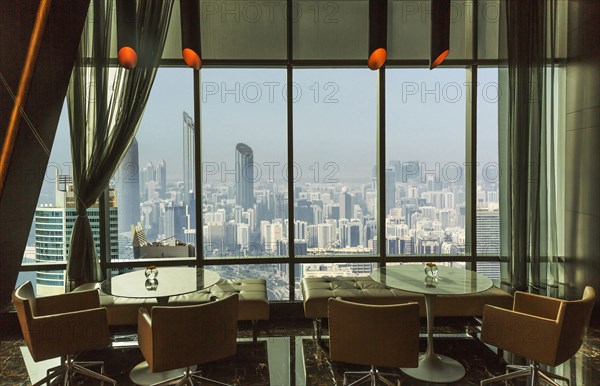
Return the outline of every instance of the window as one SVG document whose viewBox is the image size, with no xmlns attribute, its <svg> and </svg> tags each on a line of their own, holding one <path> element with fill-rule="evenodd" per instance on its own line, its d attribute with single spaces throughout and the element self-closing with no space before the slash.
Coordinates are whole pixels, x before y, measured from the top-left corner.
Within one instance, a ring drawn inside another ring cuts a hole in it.
<svg viewBox="0 0 600 386">
<path fill-rule="evenodd" d="M 294 71 L 295 98 L 294 103 L 294 166 L 296 171 L 294 195 L 295 247 L 296 256 L 373 255 L 377 254 L 377 188 L 375 171 L 377 146 L 376 73 L 367 69 L 300 69 Z"/>
<path fill-rule="evenodd" d="M 479 68 L 478 73 L 477 114 L 477 186 L 476 219 L 477 255 L 483 257 L 500 257 L 500 250 L 499 176 L 500 170 L 498 156 L 498 103 L 501 93 L 498 82 L 498 68 Z M 479 261 L 476 266 L 479 272 L 493 279 L 500 279 L 500 263 L 496 261 Z"/>
<path fill-rule="evenodd" d="M 465 121 L 467 100 L 470 96 L 466 81 L 466 73 L 464 69 L 437 68 L 434 72 L 427 69 L 389 69 L 386 74 L 386 150 L 387 162 L 385 166 L 386 186 L 386 250 L 389 255 L 465 255 L 466 192 Z"/>
<path fill-rule="evenodd" d="M 195 204 L 193 172 L 193 119 L 193 94 L 192 71 L 181 68 L 160 68 L 157 73 L 147 105 L 136 136 L 113 177 L 111 184 L 115 191 L 116 201 L 111 201 L 111 217 L 110 221 L 111 245 L 118 244 L 118 251 L 111 253 L 113 261 L 137 258 L 159 258 L 164 256 L 164 249 L 148 247 L 137 248 L 133 246 L 132 226 L 139 226 L 144 233 L 147 242 L 161 242 L 173 244 L 176 239 L 195 246 Z M 164 257 L 194 257 L 193 248 L 178 247 L 176 251 L 170 250 L 171 256 Z"/>
<path fill-rule="evenodd" d="M 23 257 L 22 263 L 27 269 L 20 272 L 16 282 L 16 287 L 27 281 L 31 281 L 37 296 L 47 296 L 65 292 L 65 269 L 38 271 L 32 271 L 36 264 L 65 264 L 67 260 L 72 226 L 72 222 L 68 222 L 67 191 L 71 182 L 71 158 L 67 107 L 65 102 L 62 109 L 48 165 L 46 171 L 32 225 Z M 97 238 L 97 231 L 93 234 Z"/>
</svg>

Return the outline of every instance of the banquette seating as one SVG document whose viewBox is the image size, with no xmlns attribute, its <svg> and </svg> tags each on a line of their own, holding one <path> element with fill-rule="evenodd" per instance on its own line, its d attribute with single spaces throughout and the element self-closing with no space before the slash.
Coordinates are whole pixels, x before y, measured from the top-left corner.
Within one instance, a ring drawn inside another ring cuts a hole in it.
<svg viewBox="0 0 600 386">
<path fill-rule="evenodd" d="M 401 304 L 411 302 L 419 302 L 421 318 L 426 315 L 424 297 L 418 294 L 391 288 L 377 282 L 370 277 L 326 277 L 302 278 L 301 285 L 305 318 L 313 319 L 316 338 L 320 338 L 321 332 L 321 319 L 328 317 L 328 298 L 339 298 L 357 303 L 362 303 L 378 305 Z M 435 317 L 483 317 L 484 304 L 488 304 L 503 308 L 511 309 L 514 297 L 497 287 L 493 287 L 486 291 L 472 294 L 456 296 L 452 295 L 437 297 Z"/>
<path fill-rule="evenodd" d="M 169 305 L 191 305 L 207 303 L 215 299 L 222 299 L 237 293 L 239 297 L 239 305 L 238 320 L 245 321 L 252 321 L 254 329 L 254 340 L 258 335 L 257 321 L 262 320 L 268 320 L 270 312 L 265 279 L 239 279 L 227 280 L 223 279 L 218 283 L 204 290 L 184 295 L 174 296 L 169 299 Z M 76 288 L 74 292 L 95 289 L 99 291 L 100 297 L 100 305 L 107 309 L 109 326 L 124 325 L 136 325 L 138 318 L 139 307 L 144 307 L 150 310 L 153 306 L 157 305 L 156 299 L 138 299 L 112 296 L 101 291 L 99 283 L 87 283 Z"/>
</svg>

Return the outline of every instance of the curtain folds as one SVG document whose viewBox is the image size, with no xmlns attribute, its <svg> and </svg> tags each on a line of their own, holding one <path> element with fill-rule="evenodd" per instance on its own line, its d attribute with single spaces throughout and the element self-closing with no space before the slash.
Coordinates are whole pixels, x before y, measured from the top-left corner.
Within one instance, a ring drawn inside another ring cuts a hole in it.
<svg viewBox="0 0 600 386">
<path fill-rule="evenodd" d="M 502 169 L 500 181 L 501 209 L 501 255 L 509 257 L 508 265 L 502 270 L 502 279 L 516 290 L 526 290 L 530 287 L 543 289 L 547 284 L 554 285 L 559 236 L 557 222 L 557 192 L 559 188 L 557 184 L 557 154 L 556 150 L 557 126 L 554 119 L 555 68 L 556 0 L 505 0 L 507 67 L 499 70 L 500 88 L 507 93 L 499 108 L 499 158 Z"/>
<path fill-rule="evenodd" d="M 87 216 L 87 209 L 94 205 L 102 192 L 107 187 L 112 176 L 133 139 L 140 121 L 161 59 L 174 0 L 153 1 L 149 0 L 138 0 L 137 13 L 138 64 L 134 70 L 126 70 L 109 63 L 110 52 L 116 52 L 114 45 L 115 38 L 114 1 L 106 0 L 94 0 L 91 6 L 78 53 L 67 95 L 73 167 L 73 177 L 77 218 L 73 226 L 67 268 L 69 284 L 72 288 L 84 283 L 103 280 L 90 222 Z"/>
</svg>

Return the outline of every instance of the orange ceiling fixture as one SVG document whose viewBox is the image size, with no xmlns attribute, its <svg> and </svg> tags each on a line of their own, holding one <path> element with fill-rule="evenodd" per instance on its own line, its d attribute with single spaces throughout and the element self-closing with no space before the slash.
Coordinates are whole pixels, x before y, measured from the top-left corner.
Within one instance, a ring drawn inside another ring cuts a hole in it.
<svg viewBox="0 0 600 386">
<path fill-rule="evenodd" d="M 436 68 L 438 66 L 445 60 L 449 53 L 450 27 L 450 0 L 431 0 L 431 29 L 430 52 L 430 69 Z"/>
<path fill-rule="evenodd" d="M 8 169 L 16 141 L 22 115 L 24 114 L 23 107 L 26 101 L 31 82 L 36 65 L 39 51 L 46 24 L 50 11 L 52 0 L 41 0 L 38 7 L 36 18 L 31 35 L 28 48 L 20 78 L 17 92 L 14 98 L 14 102 L 0 153 L 0 198 L 4 191 Z"/>
<path fill-rule="evenodd" d="M 372 70 L 377 70 L 384 65 L 387 57 L 387 24 L 388 2 L 387 0 L 369 0 L 369 46 L 368 67 Z"/>
<path fill-rule="evenodd" d="M 119 65 L 126 69 L 132 69 L 136 67 L 138 60 L 138 56 L 136 50 L 137 46 L 136 29 L 136 1 L 132 0 L 116 0 L 117 26 L 118 61 Z"/>
<path fill-rule="evenodd" d="M 181 31 L 182 53 L 183 58 L 186 64 L 195 70 L 199 70 L 202 66 L 202 56 L 200 38 L 200 0 L 180 0 L 180 19 Z"/>
</svg>

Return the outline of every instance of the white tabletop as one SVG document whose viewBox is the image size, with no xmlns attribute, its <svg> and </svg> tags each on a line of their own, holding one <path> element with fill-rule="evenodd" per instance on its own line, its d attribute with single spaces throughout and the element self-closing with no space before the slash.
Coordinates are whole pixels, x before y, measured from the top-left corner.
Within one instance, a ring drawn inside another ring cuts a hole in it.
<svg viewBox="0 0 600 386">
<path fill-rule="evenodd" d="M 115 276 L 106 280 L 101 283 L 101 288 L 103 292 L 116 296 L 134 298 L 156 298 L 174 296 L 194 292 L 211 286 L 217 283 L 220 279 L 219 274 L 213 271 L 201 268 L 187 267 L 158 267 L 157 283 L 154 289 L 147 289 L 146 282 L 145 269 L 141 269 Z"/>
<path fill-rule="evenodd" d="M 437 284 L 434 285 L 426 285 L 426 276 L 423 264 L 403 264 L 401 265 L 384 267 L 376 269 L 371 273 L 371 277 L 376 281 L 381 283 L 389 287 L 411 292 L 419 293 L 427 295 L 461 295 L 485 291 L 493 286 L 492 281 L 488 278 L 473 271 L 451 267 L 442 266 L 438 266 Z"/>
</svg>

